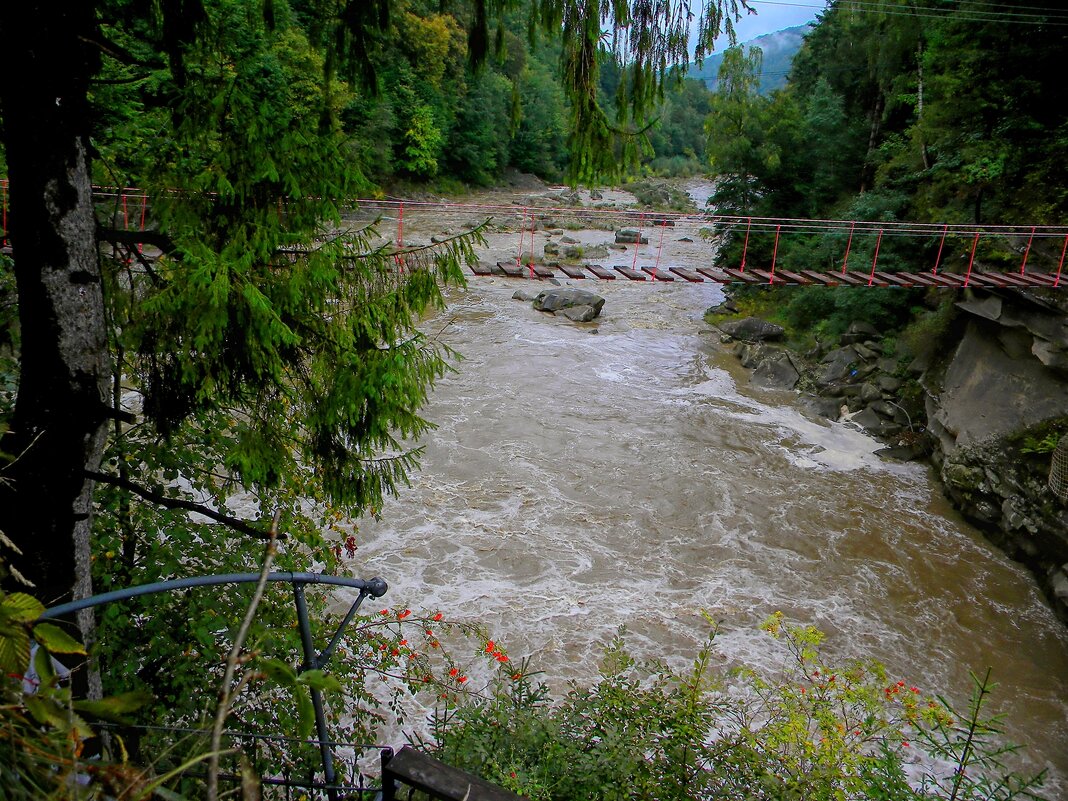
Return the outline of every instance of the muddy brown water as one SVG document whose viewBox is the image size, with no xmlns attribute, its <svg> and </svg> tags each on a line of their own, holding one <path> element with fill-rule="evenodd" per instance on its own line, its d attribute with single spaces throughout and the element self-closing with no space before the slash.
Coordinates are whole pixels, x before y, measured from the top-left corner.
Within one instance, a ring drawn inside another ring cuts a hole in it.
<svg viewBox="0 0 1068 801">
<path fill-rule="evenodd" d="M 424 415 L 437 425 L 411 487 L 385 505 L 381 521 L 361 521 L 354 574 L 387 578 L 391 603 L 443 610 L 452 617 L 482 621 L 519 657 L 526 656 L 552 680 L 594 678 L 597 651 L 624 624 L 632 650 L 685 667 L 707 632 L 702 610 L 722 622 L 716 648 L 719 665 L 744 663 L 774 671 L 779 655 L 756 625 L 774 610 L 827 631 L 829 652 L 839 658 L 876 657 L 897 677 L 962 703 L 971 689 L 969 674 L 992 667 L 998 686 L 993 709 L 1005 713 L 1008 737 L 1028 745 L 1027 764 L 1053 771 L 1049 799 L 1068 796 L 1068 630 L 1053 617 L 1028 573 L 991 545 L 950 507 L 924 465 L 889 463 L 872 454 L 881 445 L 849 425 L 809 418 L 796 409 L 793 394 L 750 388 L 746 375 L 702 320 L 702 312 L 723 297 L 716 284 L 563 281 L 606 296 L 604 311 L 595 323 L 575 324 L 536 311 L 511 297 L 516 288 L 545 288 L 545 282 L 471 277 L 466 288 L 450 292 L 448 309 L 427 324 L 464 359 L 436 388 Z M 409 211 L 405 219 L 406 242 L 461 229 L 477 215 L 461 210 Z M 707 264 L 709 247 L 696 236 L 698 223 L 667 231 L 660 264 Z M 520 213 L 497 213 L 485 259 L 516 258 Z M 612 240 L 603 229 L 564 232 L 590 245 Z M 638 252 L 638 266 L 657 258 L 657 235 Z M 600 262 L 630 264 L 635 252 L 628 249 Z M 536 248 L 560 235 L 535 232 Z M 617 192 L 605 201 L 623 204 L 627 196 Z M 480 201 L 511 202 L 497 194 Z"/>
</svg>

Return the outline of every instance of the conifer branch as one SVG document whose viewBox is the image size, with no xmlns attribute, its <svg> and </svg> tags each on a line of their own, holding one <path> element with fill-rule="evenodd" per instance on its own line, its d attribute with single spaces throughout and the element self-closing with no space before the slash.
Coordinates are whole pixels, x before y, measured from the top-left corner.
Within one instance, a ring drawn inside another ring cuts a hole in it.
<svg viewBox="0 0 1068 801">
<path fill-rule="evenodd" d="M 204 505 L 189 500 L 171 497 L 139 485 L 132 481 L 116 476 L 100 472 L 87 470 L 84 475 L 98 482 L 118 487 L 166 508 L 184 510 L 200 514 L 239 532 L 260 539 L 270 539 L 270 533 L 257 528 L 246 521 L 223 514 Z M 278 539 L 285 539 L 285 535 L 280 534 Z"/>
</svg>

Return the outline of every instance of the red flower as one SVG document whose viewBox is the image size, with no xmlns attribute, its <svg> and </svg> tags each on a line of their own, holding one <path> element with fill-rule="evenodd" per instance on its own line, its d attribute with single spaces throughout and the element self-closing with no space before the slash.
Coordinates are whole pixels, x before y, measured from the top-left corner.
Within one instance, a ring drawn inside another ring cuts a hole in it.
<svg viewBox="0 0 1068 801">
<path fill-rule="evenodd" d="M 485 651 L 488 653 L 493 653 L 495 650 L 495 645 L 494 641 L 490 640 L 487 643 Z"/>
<path fill-rule="evenodd" d="M 432 620 L 436 622 L 441 620 L 443 617 L 443 613 L 439 612 L 433 616 Z"/>
<path fill-rule="evenodd" d="M 518 680 L 522 678 L 522 674 L 518 672 L 511 676 L 512 680 Z"/>
<path fill-rule="evenodd" d="M 389 610 L 387 609 L 384 609 L 380 610 L 379 614 L 383 616 L 388 616 L 389 614 Z"/>
<path fill-rule="evenodd" d="M 459 672 L 457 668 L 455 667 L 454 667 L 449 670 L 449 675 L 453 677 L 457 676 Z"/>
<path fill-rule="evenodd" d="M 509 659 L 507 655 L 503 654 L 498 654 L 497 659 L 500 663 L 504 663 L 509 661 Z"/>
<path fill-rule="evenodd" d="M 462 684 L 463 683 L 467 681 L 469 679 L 465 676 L 461 676 L 458 678 L 458 682 Z"/>
<path fill-rule="evenodd" d="M 411 615 L 411 609 L 405 609 L 404 611 L 397 614 L 397 619 L 403 619 Z"/>
</svg>

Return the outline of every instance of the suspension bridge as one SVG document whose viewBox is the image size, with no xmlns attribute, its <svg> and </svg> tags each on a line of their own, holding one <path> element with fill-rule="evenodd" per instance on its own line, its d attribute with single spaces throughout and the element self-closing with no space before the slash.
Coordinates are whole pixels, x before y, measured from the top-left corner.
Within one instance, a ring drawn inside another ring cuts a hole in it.
<svg viewBox="0 0 1068 801">
<path fill-rule="evenodd" d="M 709 212 L 654 212 L 600 205 L 554 205 L 551 197 L 528 198 L 532 203 L 466 203 L 396 199 L 360 199 L 350 202 L 351 218 L 375 227 L 383 245 L 391 249 L 399 269 L 403 269 L 406 254 L 429 245 L 422 241 L 405 241 L 405 224 L 419 223 L 421 228 L 448 223 L 496 240 L 491 257 L 468 265 L 474 275 L 534 280 L 562 279 L 604 281 L 717 283 L 724 284 L 923 288 L 1060 289 L 1068 241 L 1068 225 L 988 225 L 789 218 L 726 215 Z M 142 252 L 136 236 L 152 223 L 150 194 L 139 188 L 95 187 L 93 198 L 103 216 Z M 580 246 L 561 258 L 549 258 L 550 248 L 543 243 L 543 253 L 537 253 L 536 236 L 567 242 L 569 231 L 615 231 L 615 240 L 600 250 L 607 258 L 589 257 Z M 879 261 L 884 242 L 911 239 L 917 252 L 934 253 L 929 265 L 909 270 L 880 268 Z M 787 241 L 803 238 L 805 248 L 821 250 L 822 269 L 794 268 L 780 256 Z M 12 253 L 8 238 L 9 182 L 0 178 L 0 248 Z M 737 264 L 712 266 L 715 255 L 726 241 L 742 244 Z M 677 264 L 672 253 L 672 242 L 700 243 L 698 256 Z M 998 251 L 1000 269 L 989 269 L 979 247 Z M 1011 270 L 1004 267 L 1005 254 L 1016 254 L 1021 260 Z M 431 238 L 430 247 L 450 237 L 449 233 Z M 278 215 L 285 216 L 285 201 L 278 202 Z M 500 240 L 515 237 L 505 248 Z"/>
</svg>

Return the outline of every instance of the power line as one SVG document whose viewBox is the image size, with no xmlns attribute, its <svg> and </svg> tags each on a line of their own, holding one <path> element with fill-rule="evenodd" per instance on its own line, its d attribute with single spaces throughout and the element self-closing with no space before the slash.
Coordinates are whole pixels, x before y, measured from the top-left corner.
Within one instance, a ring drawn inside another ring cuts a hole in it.
<svg viewBox="0 0 1068 801">
<path fill-rule="evenodd" d="M 1042 26 L 1068 26 L 1068 14 L 1057 12 L 1039 14 L 1023 13 L 1007 11 L 985 11 L 977 9 L 949 8 L 942 10 L 928 6 L 909 7 L 901 5 L 897 6 L 889 6 L 877 3 L 866 3 L 859 0 L 843 0 L 835 9 L 855 13 L 866 13 L 890 16 L 905 16 L 918 19 L 948 19 L 961 22 L 996 22 L 1008 24 Z M 823 11 L 830 10 L 826 3 L 822 4 L 791 2 L 784 0 L 751 0 L 751 5 L 768 5 L 815 9 Z"/>
</svg>

